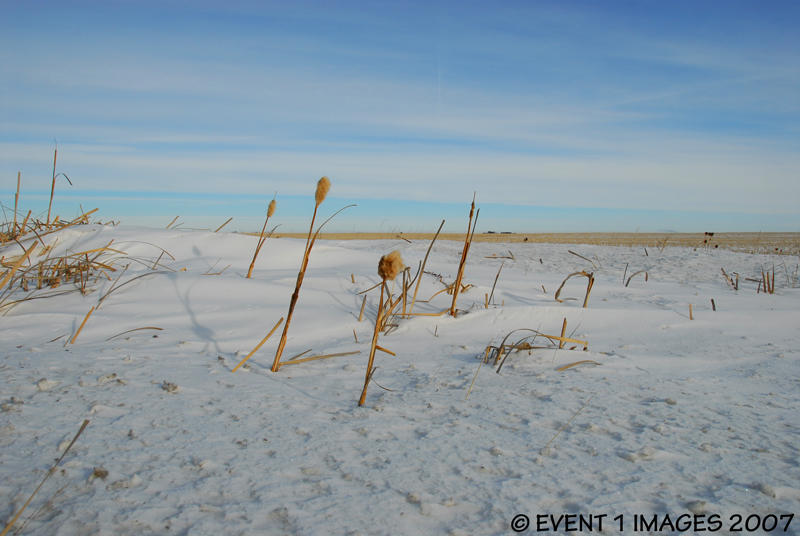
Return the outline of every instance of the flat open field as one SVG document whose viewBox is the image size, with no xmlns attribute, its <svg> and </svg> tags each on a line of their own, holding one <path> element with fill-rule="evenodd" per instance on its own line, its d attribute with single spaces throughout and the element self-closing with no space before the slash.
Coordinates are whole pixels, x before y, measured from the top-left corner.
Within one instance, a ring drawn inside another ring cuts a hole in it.
<svg viewBox="0 0 800 536">
<path fill-rule="evenodd" d="M 592 244 L 596 245 L 657 247 L 672 246 L 720 248 L 756 252 L 778 252 L 786 254 L 800 254 L 800 233 L 788 232 L 771 232 L 751 233 L 715 233 L 710 236 L 700 233 L 490 233 L 476 234 L 474 238 L 475 242 L 497 242 L 510 243 L 521 242 L 563 244 Z M 388 239 L 429 240 L 433 237 L 433 233 L 322 233 L 319 238 L 334 240 L 384 240 Z M 457 233 L 440 234 L 439 240 L 463 240 L 465 235 Z M 307 234 L 299 233 L 276 233 L 273 237 L 305 238 Z"/>
</svg>

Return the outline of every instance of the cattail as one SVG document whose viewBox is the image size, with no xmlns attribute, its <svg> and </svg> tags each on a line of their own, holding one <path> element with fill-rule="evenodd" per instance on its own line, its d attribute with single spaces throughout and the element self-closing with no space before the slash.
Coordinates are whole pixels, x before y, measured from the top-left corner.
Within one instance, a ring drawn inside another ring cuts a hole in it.
<svg viewBox="0 0 800 536">
<path fill-rule="evenodd" d="M 276 200 L 272 199 L 268 206 L 266 219 L 262 228 L 254 255 L 248 270 L 247 278 L 251 277 L 258 254 L 269 236 L 273 233 L 271 231 L 269 235 L 265 235 L 266 230 L 269 219 L 275 212 L 276 204 Z"/>
<path fill-rule="evenodd" d="M 316 205 L 319 206 L 325 199 L 330 189 L 331 185 L 330 181 L 327 177 L 323 176 L 318 182 L 316 190 L 315 197 Z"/>
<path fill-rule="evenodd" d="M 384 281 L 388 280 L 392 280 L 405 268 L 399 251 L 395 250 L 388 254 L 381 257 L 378 266 L 378 274 Z"/>
</svg>

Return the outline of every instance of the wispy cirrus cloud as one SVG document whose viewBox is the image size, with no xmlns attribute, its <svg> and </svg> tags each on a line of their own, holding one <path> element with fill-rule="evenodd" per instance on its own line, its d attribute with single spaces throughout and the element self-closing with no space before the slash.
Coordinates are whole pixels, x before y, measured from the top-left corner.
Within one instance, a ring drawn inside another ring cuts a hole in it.
<svg viewBox="0 0 800 536">
<path fill-rule="evenodd" d="M 712 7 L 677 3 L 650 5 L 647 10 L 583 3 L 508 3 L 488 9 L 476 3 L 396 6 L 238 3 L 230 6 L 173 3 L 58 7 L 41 16 L 25 5 L 10 6 L 16 25 L 0 24 L 0 175 L 47 176 L 53 141 L 59 141 L 61 163 L 86 189 L 146 190 L 300 194 L 320 174 L 334 175 L 340 195 L 436 201 L 452 198 L 447 192 L 457 187 L 478 190 L 486 202 L 588 207 L 797 213 L 800 97 L 799 42 L 792 29 L 800 19 L 794 6 L 781 4 L 770 13 L 748 4 L 730 4 L 722 14 Z M 55 30 L 76 30 L 60 41 Z"/>
</svg>

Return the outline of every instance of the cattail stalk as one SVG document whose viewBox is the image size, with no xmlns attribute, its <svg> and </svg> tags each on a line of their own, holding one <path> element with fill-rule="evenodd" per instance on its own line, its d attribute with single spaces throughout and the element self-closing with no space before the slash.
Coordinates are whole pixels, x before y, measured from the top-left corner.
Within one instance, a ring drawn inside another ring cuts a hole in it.
<svg viewBox="0 0 800 536">
<path fill-rule="evenodd" d="M 313 246 L 312 235 L 313 230 L 318 208 L 325 198 L 331 186 L 330 181 L 327 177 L 323 177 L 318 181 L 315 196 L 315 206 L 310 226 L 300 270 L 298 274 L 295 289 L 292 295 L 282 335 L 276 353 L 271 370 L 276 373 L 280 367 L 280 359 L 284 350 L 287 341 L 288 331 L 296 304 L 299 297 L 300 290 L 308 264 L 310 252 Z"/>
<path fill-rule="evenodd" d="M 259 236 L 259 240 L 256 247 L 253 258 L 249 267 L 248 272 L 246 277 L 251 278 L 252 273 L 258 255 L 263 245 L 266 241 L 269 236 L 265 237 L 265 233 L 266 229 L 269 219 L 274 213 L 276 206 L 276 202 L 274 198 L 269 204 L 265 221 Z"/>
<path fill-rule="evenodd" d="M 380 300 L 373 333 L 364 384 L 358 405 L 363 406 L 365 402 L 368 385 L 372 375 L 375 352 L 379 347 L 377 343 L 380 331 L 385 321 L 384 316 L 391 311 L 392 307 L 386 307 L 387 311 L 384 311 L 384 295 L 388 292 L 386 286 L 386 281 L 394 279 L 403 268 L 403 262 L 400 254 L 397 250 L 380 258 L 378 266 L 378 274 L 382 278 Z M 387 306 L 390 305 L 391 299 L 387 299 Z M 380 350 L 392 353 L 382 348 Z"/>
<path fill-rule="evenodd" d="M 364 384 L 358 405 L 363 406 L 365 402 L 368 385 L 372 375 L 375 352 L 376 351 L 379 333 L 379 328 L 382 323 L 383 318 L 384 300 L 384 292 L 386 287 L 385 280 L 381 285 L 381 291 L 379 305 L 372 339 L 370 349 Z"/>
<path fill-rule="evenodd" d="M 473 215 L 475 211 L 475 196 L 473 196 L 469 217 L 467 232 L 465 236 L 465 241 L 455 283 L 453 287 L 453 298 L 450 309 L 450 315 L 456 318 L 457 314 L 456 307 L 458 295 L 461 288 L 461 282 L 463 277 L 466 260 L 471 243 L 473 238 L 479 212 L 475 215 L 475 221 L 473 225 Z"/>
</svg>

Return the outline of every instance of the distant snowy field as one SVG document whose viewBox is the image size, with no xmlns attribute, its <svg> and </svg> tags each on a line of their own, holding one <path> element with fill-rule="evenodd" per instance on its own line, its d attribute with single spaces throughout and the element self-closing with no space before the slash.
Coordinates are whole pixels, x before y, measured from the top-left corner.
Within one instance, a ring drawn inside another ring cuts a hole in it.
<svg viewBox="0 0 800 536">
<path fill-rule="evenodd" d="M 377 290 L 369 293 L 363 322 L 358 322 L 362 291 L 378 282 L 376 269 L 379 256 L 398 248 L 413 272 L 426 253 L 427 241 L 319 241 L 313 250 L 283 359 L 310 349 L 315 353 L 362 352 L 270 370 L 279 331 L 235 374 L 231 370 L 286 313 L 304 248 L 303 240 L 270 239 L 261 252 L 252 279 L 245 278 L 257 237 L 232 234 L 86 225 L 46 237 L 57 242 L 52 255 L 111 245 L 122 253 L 106 256 L 117 270 L 130 263 L 120 282 L 154 271 L 114 291 L 91 316 L 74 344 L 65 344 L 113 281 L 102 281 L 86 296 L 74 293 L 21 303 L 3 311 L 0 345 L 0 529 L 18 511 L 86 419 L 92 421 L 15 526 L 23 534 L 315 534 L 511 534 L 515 514 L 529 515 L 533 531 L 538 514 L 606 514 L 604 533 L 616 533 L 615 516 L 624 516 L 625 532 L 633 532 L 634 515 L 719 517 L 727 534 L 738 516 L 765 521 L 800 512 L 800 285 L 795 270 L 799 258 L 667 246 L 662 252 L 625 247 L 473 243 L 463 281 L 475 286 L 459 297 L 460 316 L 405 319 L 378 343 L 398 354 L 378 353 L 365 408 L 357 407 L 378 298 Z M 526 327 L 557 336 L 566 317 L 568 336 L 588 342 L 588 351 L 547 349 L 511 354 L 498 375 L 490 362 L 478 368 L 488 344 L 497 345 L 512 330 Z M 437 241 L 425 270 L 454 281 L 463 243 Z M 592 270 L 597 278 L 586 309 L 581 308 L 586 278 L 570 278 L 561 295 L 578 299 L 557 303 L 552 295 L 569 272 Z M 757 293 L 753 279 L 775 264 L 775 295 Z M 426 299 L 444 287 L 436 277 L 425 274 L 418 298 Z M 442 294 L 414 310 L 427 313 L 449 307 L 451 296 Z M 723 278 L 720 269 L 741 274 L 740 290 L 734 291 Z M 800 519 L 794 519 L 784 533 L 785 516 L 774 533 L 800 534 Z M 484 306 L 501 262 L 505 262 L 488 309 Z M 584 358 L 601 363 L 556 370 Z M 19 255 L 19 247 L 7 245 L 4 256 Z M 647 270 L 623 286 L 626 274 Z"/>
</svg>

